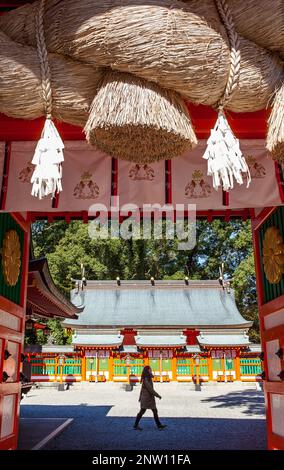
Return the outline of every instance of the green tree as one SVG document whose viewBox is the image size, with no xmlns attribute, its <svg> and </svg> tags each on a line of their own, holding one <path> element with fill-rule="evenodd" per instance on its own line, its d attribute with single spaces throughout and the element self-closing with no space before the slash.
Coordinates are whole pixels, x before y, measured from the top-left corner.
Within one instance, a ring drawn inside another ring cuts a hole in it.
<svg viewBox="0 0 284 470">
<path fill-rule="evenodd" d="M 59 242 L 63 237 L 69 225 L 63 220 L 61 221 L 57 221 L 52 223 L 48 223 L 48 221 L 36 221 L 32 226 L 32 235 L 34 254 L 36 258 L 45 256 L 49 253 L 53 252 Z"/>
<path fill-rule="evenodd" d="M 47 325 L 50 330 L 49 338 L 52 343 L 55 344 L 60 345 L 71 344 L 72 338 L 72 336 L 68 334 L 64 328 L 63 328 L 60 320 L 58 319 L 52 319 L 47 321 Z"/>
</svg>

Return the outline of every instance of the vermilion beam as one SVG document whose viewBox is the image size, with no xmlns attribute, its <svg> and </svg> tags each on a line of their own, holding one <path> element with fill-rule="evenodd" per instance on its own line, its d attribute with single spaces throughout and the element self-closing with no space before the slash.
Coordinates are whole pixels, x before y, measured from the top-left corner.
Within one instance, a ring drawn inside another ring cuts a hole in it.
<svg viewBox="0 0 284 470">
<path fill-rule="evenodd" d="M 260 139 L 266 137 L 267 118 L 269 114 L 269 110 L 263 110 L 252 113 L 238 113 L 226 112 L 228 120 L 235 134 L 238 138 L 249 139 Z M 44 118 L 32 120 L 25 120 L 10 118 L 0 114 L 0 140 L 12 141 L 35 140 L 39 139 L 44 122 Z M 196 106 L 189 103 L 188 106 L 196 134 L 199 139 L 207 139 L 216 121 L 217 113 L 212 108 L 200 105 Z M 57 127 L 63 139 L 68 140 L 83 140 L 85 137 L 83 130 L 81 128 L 68 124 L 60 122 L 56 122 Z"/>
</svg>

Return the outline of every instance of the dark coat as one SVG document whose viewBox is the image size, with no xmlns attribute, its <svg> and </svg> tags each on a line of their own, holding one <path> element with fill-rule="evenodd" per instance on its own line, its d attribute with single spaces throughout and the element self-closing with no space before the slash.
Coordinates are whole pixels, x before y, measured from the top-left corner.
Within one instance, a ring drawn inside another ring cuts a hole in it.
<svg viewBox="0 0 284 470">
<path fill-rule="evenodd" d="M 141 408 L 150 409 L 156 409 L 156 404 L 155 397 L 161 398 L 160 397 L 160 396 L 154 389 L 152 380 L 148 378 L 145 378 L 142 383 L 139 399 L 141 407 Z"/>
</svg>

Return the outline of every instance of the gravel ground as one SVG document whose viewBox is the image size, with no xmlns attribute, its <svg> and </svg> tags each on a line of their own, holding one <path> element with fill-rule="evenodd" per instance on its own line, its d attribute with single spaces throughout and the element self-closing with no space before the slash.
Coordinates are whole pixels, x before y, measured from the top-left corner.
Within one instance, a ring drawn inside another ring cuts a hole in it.
<svg viewBox="0 0 284 470">
<path fill-rule="evenodd" d="M 142 432 L 133 430 L 134 419 L 139 409 L 138 400 L 140 385 L 136 385 L 132 392 L 125 391 L 125 385 L 110 383 L 102 384 L 78 384 L 63 393 L 51 388 L 33 389 L 21 403 L 21 417 L 41 417 L 74 418 L 72 424 L 48 444 L 45 449 L 54 450 L 58 449 L 119 450 L 145 450 L 150 449 L 163 450 L 226 449 L 266 449 L 264 404 L 263 393 L 243 384 L 220 384 L 204 386 L 201 392 L 196 392 L 191 384 L 155 384 L 155 388 L 162 396 L 162 400 L 156 400 L 162 423 L 168 425 L 165 430 L 157 430 L 150 410 L 147 411 L 141 421 Z"/>
</svg>

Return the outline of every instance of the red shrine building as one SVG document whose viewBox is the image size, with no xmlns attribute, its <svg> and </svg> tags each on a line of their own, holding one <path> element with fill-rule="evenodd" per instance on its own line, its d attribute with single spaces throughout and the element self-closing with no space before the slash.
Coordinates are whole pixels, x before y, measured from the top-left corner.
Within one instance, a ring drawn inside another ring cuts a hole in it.
<svg viewBox="0 0 284 470">
<path fill-rule="evenodd" d="M 251 344 L 249 340 L 249 329 L 252 323 L 245 320 L 237 309 L 233 290 L 228 287 L 224 288 L 216 281 L 153 281 L 87 281 L 87 286 L 82 290 L 76 287 L 71 293 L 71 299 L 75 306 L 83 309 L 76 320 L 66 318 L 64 325 L 73 330 L 72 345 L 76 353 L 81 353 L 83 366 L 80 380 L 109 381 L 129 381 L 129 374 L 134 382 L 139 380 L 144 365 L 150 365 L 156 381 L 193 381 L 196 373 L 194 358 L 198 355 L 201 359 L 200 369 L 201 381 L 216 381 L 255 380 L 255 376 L 261 372 L 261 364 L 258 356 L 261 346 Z"/>
<path fill-rule="evenodd" d="M 138 382 L 145 364 L 151 366 L 155 381 L 164 382 L 195 382 L 197 373 L 202 382 L 232 382 L 236 381 L 251 382 L 258 380 L 262 370 L 260 355 L 261 351 L 260 345 L 251 343 L 249 339 L 249 330 L 252 324 L 241 316 L 234 299 L 234 292 L 228 283 L 223 286 L 217 281 L 189 281 L 187 278 L 183 281 L 87 281 L 87 287 L 76 281 L 77 287 L 71 291 L 72 306 L 76 309 L 77 317 L 67 316 L 62 325 L 73 332 L 72 344 L 64 346 L 48 345 L 29 345 L 24 348 L 31 368 L 31 380 L 35 382 L 57 382 L 61 380 L 68 382 L 79 382 L 83 381 L 96 382 Z M 32 264 L 41 265 L 43 260 L 35 260 Z M 63 356 L 64 368 L 59 366 Z M 198 370 L 196 364 L 197 356 L 199 360 Z"/>
</svg>

